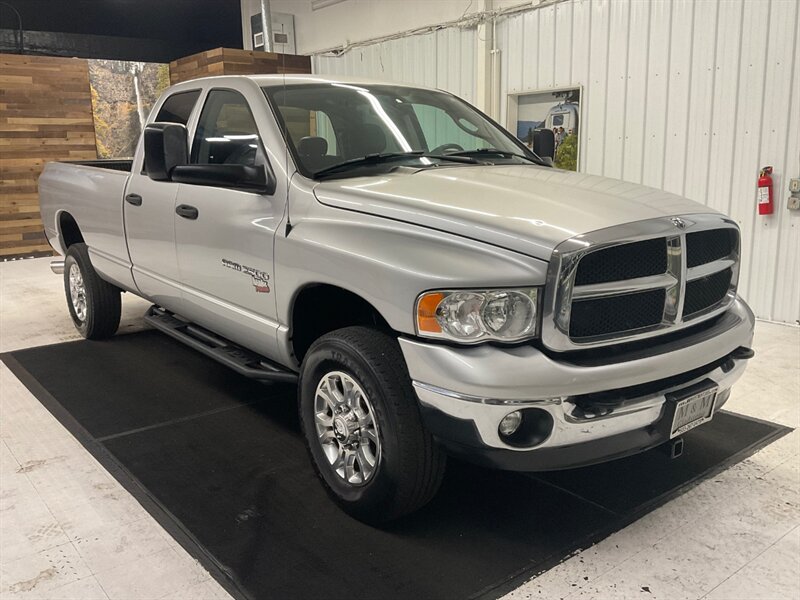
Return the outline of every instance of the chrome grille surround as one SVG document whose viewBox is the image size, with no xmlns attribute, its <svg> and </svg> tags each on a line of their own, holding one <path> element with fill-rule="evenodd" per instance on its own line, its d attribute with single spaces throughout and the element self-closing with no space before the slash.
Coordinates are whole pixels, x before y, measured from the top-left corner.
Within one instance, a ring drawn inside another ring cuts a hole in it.
<svg viewBox="0 0 800 600">
<path fill-rule="evenodd" d="M 572 351 L 644 339 L 686 328 L 713 317 L 727 310 L 736 297 L 739 269 L 739 230 L 734 221 L 719 214 L 698 214 L 679 217 L 685 227 L 678 228 L 675 217 L 664 217 L 631 223 L 579 235 L 562 242 L 554 249 L 549 266 L 543 304 L 541 338 L 546 347 L 556 351 Z M 570 319 L 573 300 L 619 296 L 654 289 L 666 289 L 663 316 L 660 323 L 640 329 L 575 339 L 570 337 Z M 602 249 L 654 238 L 664 238 L 667 246 L 667 271 L 662 274 L 625 280 L 580 286 L 574 285 L 578 264 L 584 256 Z M 735 231 L 736 242 L 729 256 L 688 269 L 685 250 L 687 234 L 716 229 L 731 229 Z M 725 270 L 732 269 L 729 289 L 721 301 L 687 317 L 683 316 L 686 283 Z"/>
</svg>

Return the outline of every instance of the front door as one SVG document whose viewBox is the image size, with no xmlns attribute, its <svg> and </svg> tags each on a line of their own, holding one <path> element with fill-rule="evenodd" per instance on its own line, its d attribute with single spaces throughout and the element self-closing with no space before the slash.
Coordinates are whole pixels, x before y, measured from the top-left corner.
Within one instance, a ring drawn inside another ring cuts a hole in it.
<svg viewBox="0 0 800 600">
<path fill-rule="evenodd" d="M 175 232 L 178 263 L 183 295 L 183 315 L 215 332 L 262 354 L 271 355 L 275 352 L 277 323 L 273 271 L 273 239 L 285 208 L 286 181 L 279 179 L 276 193 L 271 196 L 228 188 L 180 184 L 176 203 Z M 205 99 L 192 142 L 190 162 L 194 164 L 240 164 L 269 167 L 264 145 L 244 90 L 226 89 L 210 89 Z"/>
<path fill-rule="evenodd" d="M 133 266 L 133 278 L 140 292 L 150 300 L 175 312 L 180 312 L 182 303 L 174 232 L 175 206 L 179 185 L 175 183 L 151 180 L 143 170 L 143 148 L 139 148 L 125 194 L 124 207 L 124 219 L 128 249 Z M 177 92 L 166 98 L 159 109 L 155 121 L 180 123 L 187 126 L 200 94 L 200 90 Z"/>
</svg>

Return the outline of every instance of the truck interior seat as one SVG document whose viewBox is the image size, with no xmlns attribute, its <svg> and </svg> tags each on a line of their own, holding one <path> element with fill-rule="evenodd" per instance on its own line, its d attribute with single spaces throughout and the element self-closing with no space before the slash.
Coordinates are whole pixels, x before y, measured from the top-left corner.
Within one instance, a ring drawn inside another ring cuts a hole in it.
<svg viewBox="0 0 800 600">
<path fill-rule="evenodd" d="M 341 161 L 341 159 L 327 154 L 328 148 L 328 143 L 326 139 L 318 136 L 307 136 L 300 139 L 297 145 L 297 151 L 304 163 L 314 171 L 333 165 Z"/>
<path fill-rule="evenodd" d="M 365 123 L 360 126 L 355 134 L 350 137 L 348 147 L 348 158 L 353 158 L 381 153 L 385 151 L 387 146 L 387 141 L 383 130 L 376 124 Z"/>
</svg>

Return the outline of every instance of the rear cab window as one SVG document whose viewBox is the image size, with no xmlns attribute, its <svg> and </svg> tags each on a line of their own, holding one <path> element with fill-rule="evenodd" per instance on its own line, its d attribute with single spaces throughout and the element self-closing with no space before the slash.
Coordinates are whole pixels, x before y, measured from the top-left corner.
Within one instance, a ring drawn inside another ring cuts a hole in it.
<svg viewBox="0 0 800 600">
<path fill-rule="evenodd" d="M 164 122 L 177 123 L 186 126 L 196 103 L 200 95 L 201 90 L 189 90 L 191 91 L 178 92 L 171 95 L 164 101 L 153 122 Z M 140 174 L 146 175 L 146 169 L 143 159 Z"/>
<path fill-rule="evenodd" d="M 183 125 L 187 125 L 191 113 L 200 95 L 200 90 L 193 90 L 189 91 L 176 93 L 167 98 L 161 107 L 155 119 L 156 122 L 165 122 L 178 123 Z"/>
</svg>

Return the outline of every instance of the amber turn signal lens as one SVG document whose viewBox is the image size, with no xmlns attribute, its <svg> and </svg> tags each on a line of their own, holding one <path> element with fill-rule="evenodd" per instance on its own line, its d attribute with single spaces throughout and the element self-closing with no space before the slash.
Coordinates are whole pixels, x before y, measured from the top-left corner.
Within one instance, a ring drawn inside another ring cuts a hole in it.
<svg viewBox="0 0 800 600">
<path fill-rule="evenodd" d="M 417 304 L 417 324 L 419 332 L 440 333 L 442 330 L 436 318 L 436 309 L 445 296 L 442 292 L 433 292 L 421 296 Z"/>
</svg>

